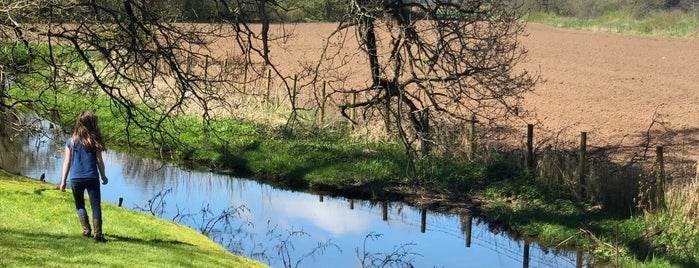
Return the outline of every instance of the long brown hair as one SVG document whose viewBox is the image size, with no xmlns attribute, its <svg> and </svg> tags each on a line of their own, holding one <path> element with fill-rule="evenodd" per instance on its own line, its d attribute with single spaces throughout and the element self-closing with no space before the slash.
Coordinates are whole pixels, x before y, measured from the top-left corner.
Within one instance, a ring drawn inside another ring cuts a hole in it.
<svg viewBox="0 0 699 268">
<path fill-rule="evenodd" d="M 75 141 L 76 136 L 78 138 L 82 146 L 87 150 L 93 152 L 100 152 L 106 150 L 100 128 L 99 129 L 97 116 L 93 113 L 89 111 L 83 111 L 77 118 L 73 134 L 73 138 L 71 142 L 71 146 L 73 146 Z"/>
</svg>

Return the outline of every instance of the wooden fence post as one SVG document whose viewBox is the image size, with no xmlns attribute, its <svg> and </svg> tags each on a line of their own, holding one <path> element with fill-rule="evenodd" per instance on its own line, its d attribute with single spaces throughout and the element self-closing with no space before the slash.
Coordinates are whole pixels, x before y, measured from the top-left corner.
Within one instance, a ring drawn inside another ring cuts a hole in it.
<svg viewBox="0 0 699 268">
<path fill-rule="evenodd" d="M 350 131 L 354 130 L 354 126 L 353 122 L 357 122 L 355 120 L 355 108 L 352 108 L 350 111 L 350 116 L 351 122 L 349 122 L 349 131 Z M 351 103 L 353 107 L 356 103 L 357 97 L 357 93 L 355 92 L 353 93 L 352 94 L 352 98 Z"/>
<path fill-rule="evenodd" d="M 527 150 L 525 158 L 528 171 L 533 172 L 534 172 L 534 166 L 535 160 L 534 162 L 533 141 L 533 135 L 534 125 L 532 124 L 528 124 L 527 127 L 527 145 L 526 143 Z"/>
<path fill-rule="evenodd" d="M 321 96 L 319 108 L 320 108 L 319 115 L 319 125 L 323 125 L 324 123 L 325 112 L 326 96 L 326 81 L 323 81 L 321 88 Z"/>
<path fill-rule="evenodd" d="M 187 55 L 185 61 L 185 71 L 186 73 L 190 73 L 191 69 L 192 61 L 191 55 Z"/>
<path fill-rule="evenodd" d="M 471 215 L 467 215 L 465 221 L 467 222 L 463 223 L 463 222 L 461 223 L 465 225 L 464 231 L 466 234 L 466 247 L 469 248 L 470 248 L 472 239 L 472 217 Z"/>
<path fill-rule="evenodd" d="M 422 129 L 419 134 L 420 136 L 421 155 L 425 156 L 428 155 L 431 150 L 430 138 L 430 127 L 429 118 L 430 120 L 429 113 L 429 108 L 425 108 L 420 114 L 419 112 L 420 118 L 420 122 Z"/>
<path fill-rule="evenodd" d="M 294 74 L 292 78 L 292 83 L 290 95 L 289 97 L 291 109 L 290 122 L 292 122 L 292 126 L 296 124 L 298 119 L 297 118 L 298 114 L 297 113 L 297 91 L 298 93 L 297 84 L 298 78 L 297 74 Z"/>
<path fill-rule="evenodd" d="M 578 184 L 579 182 L 579 190 L 580 198 L 584 198 L 586 194 L 585 187 L 586 181 L 585 176 L 586 178 L 586 138 L 587 132 L 581 132 L 580 137 L 580 147 L 578 153 L 578 158 L 579 164 L 578 162 L 579 179 Z"/>
<path fill-rule="evenodd" d="M 583 260 L 584 256 L 583 251 L 582 249 L 578 249 L 576 253 L 576 268 L 582 268 L 583 266 Z M 617 266 L 618 268 L 618 265 Z"/>
<path fill-rule="evenodd" d="M 5 98 L 7 89 L 6 87 L 7 83 L 6 82 L 6 78 L 4 70 L 4 66 L 0 65 L 0 104 L 5 104 Z"/>
<path fill-rule="evenodd" d="M 388 201 L 383 201 L 381 202 L 382 212 L 382 220 L 384 221 L 388 221 Z"/>
<path fill-rule="evenodd" d="M 247 61 L 244 65 L 244 70 L 242 86 L 243 95 L 245 95 L 247 94 L 247 90 L 248 72 L 248 65 Z"/>
<path fill-rule="evenodd" d="M 297 78 L 298 80 L 297 74 L 294 74 L 293 76 L 291 92 L 290 100 L 292 109 L 295 111 L 296 106 L 297 88 Z"/>
<path fill-rule="evenodd" d="M 664 165 L 663 152 L 663 148 L 663 146 L 656 147 L 656 177 L 654 185 L 654 200 L 655 204 L 653 208 L 665 209 L 664 188 Z"/>
<path fill-rule="evenodd" d="M 699 157 L 696 162 L 696 163 L 695 167 L 696 165 L 695 178 L 695 183 L 698 182 L 699 182 Z"/>
<path fill-rule="evenodd" d="M 271 100 L 270 97 L 271 91 L 270 93 L 271 85 L 271 69 L 269 69 L 267 70 L 266 81 L 266 92 L 265 97 L 268 104 L 269 104 Z"/>
<path fill-rule="evenodd" d="M 467 136 L 469 146 L 467 156 L 470 161 L 474 161 L 475 159 L 475 149 L 476 151 L 475 144 L 475 125 L 476 121 L 475 118 L 475 114 L 471 114 L 471 119 L 469 123 L 468 134 L 467 132 L 468 138 Z"/>
</svg>

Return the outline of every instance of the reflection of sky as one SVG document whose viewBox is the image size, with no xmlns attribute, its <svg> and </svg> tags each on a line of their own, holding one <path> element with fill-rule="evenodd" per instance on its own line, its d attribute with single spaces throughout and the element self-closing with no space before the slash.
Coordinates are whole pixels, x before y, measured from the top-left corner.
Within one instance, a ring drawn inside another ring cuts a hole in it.
<svg viewBox="0 0 699 268">
<path fill-rule="evenodd" d="M 354 210 L 349 210 L 347 204 L 341 204 L 338 202 L 326 202 L 320 203 L 318 197 L 307 195 L 287 199 L 277 200 L 275 209 L 281 214 L 286 215 L 291 218 L 298 219 L 306 224 L 315 226 L 334 236 L 349 235 L 362 235 L 367 233 L 371 223 L 370 214 L 364 211 Z"/>
<path fill-rule="evenodd" d="M 388 219 L 383 221 L 383 203 L 354 200 L 354 209 L 350 209 L 350 200 L 345 198 L 323 197 L 304 193 L 281 190 L 252 181 L 206 172 L 186 171 L 152 160 L 134 158 L 122 153 L 110 151 L 103 154 L 110 183 L 102 188 L 103 200 L 115 204 L 119 198 L 124 198 L 123 207 L 131 209 L 142 207 L 159 193 L 172 189 L 165 197 L 163 218 L 171 220 L 177 215 L 199 213 L 202 208 L 209 207 L 214 215 L 230 207 L 246 206 L 237 219 L 247 235 L 236 233 L 225 233 L 211 239 L 226 246 L 233 240 L 240 240 L 242 244 L 232 249 L 244 255 L 265 250 L 268 257 L 262 262 L 271 262 L 273 267 L 283 266 L 277 256 L 275 247 L 292 231 L 301 231 L 302 234 L 288 238 L 293 245 L 293 263 L 323 242 L 333 244 L 323 254 L 303 258 L 299 267 L 326 267 L 329 262 L 336 268 L 361 266 L 358 257 L 363 252 L 385 256 L 403 246 L 414 260 L 415 267 L 522 267 L 524 242 L 511 240 L 505 235 L 496 235 L 490 232 L 485 224 L 472 220 L 472 239 L 470 247 L 466 248 L 466 235 L 463 230 L 461 216 L 440 214 L 427 211 L 425 233 L 421 232 L 421 210 L 401 203 L 391 203 L 386 206 Z M 23 174 L 36 178 L 42 173 L 46 173 L 48 182 L 56 184 L 60 181 L 63 147 L 60 141 L 58 145 L 23 146 L 24 153 L 17 154 L 18 163 L 0 163 L 2 167 L 16 164 Z M 530 267 L 575 267 L 576 254 L 568 252 L 553 254 L 532 243 L 530 250 Z M 200 215 L 182 222 L 196 229 L 204 223 Z M 375 239 L 364 239 L 369 234 L 381 234 Z M 7 162 L 9 157 L 3 157 L 0 161 Z"/>
</svg>

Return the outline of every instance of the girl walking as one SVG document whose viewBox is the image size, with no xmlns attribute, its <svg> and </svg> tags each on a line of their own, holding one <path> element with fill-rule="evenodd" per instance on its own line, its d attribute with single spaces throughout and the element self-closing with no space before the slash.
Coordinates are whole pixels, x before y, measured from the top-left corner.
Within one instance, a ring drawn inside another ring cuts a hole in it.
<svg viewBox="0 0 699 268">
<path fill-rule="evenodd" d="M 101 196 L 99 181 L 101 177 L 102 184 L 107 184 L 108 182 L 102 157 L 102 152 L 106 150 L 103 140 L 101 132 L 98 126 L 98 120 L 95 114 L 89 111 L 83 111 L 77 118 L 73 134 L 66 140 L 65 157 L 63 165 L 61 182 L 59 187 L 61 191 L 65 191 L 68 176 L 70 173 L 70 181 L 76 209 L 82 228 L 82 235 L 86 237 L 90 237 L 92 231 L 85 206 L 85 198 L 84 194 L 87 189 L 92 213 L 94 232 L 94 242 L 106 242 L 103 236 L 102 231 Z"/>
</svg>

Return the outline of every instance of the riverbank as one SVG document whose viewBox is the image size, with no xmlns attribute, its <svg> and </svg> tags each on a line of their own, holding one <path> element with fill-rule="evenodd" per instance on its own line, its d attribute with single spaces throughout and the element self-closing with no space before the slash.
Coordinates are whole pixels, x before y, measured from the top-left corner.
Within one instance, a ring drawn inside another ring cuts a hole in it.
<svg viewBox="0 0 699 268">
<path fill-rule="evenodd" d="M 0 170 L 0 216 L 0 230 L 0 253 L 4 256 L 0 261 L 0 267 L 70 267 L 74 266 L 89 267 L 128 267 L 132 266 L 153 267 L 267 267 L 261 263 L 234 255 L 205 236 L 189 228 L 151 216 L 103 203 L 104 221 L 104 232 L 108 243 L 95 243 L 81 236 L 80 226 L 74 211 L 71 193 L 67 192 L 60 192 L 55 185 L 11 174 Z"/>
</svg>

